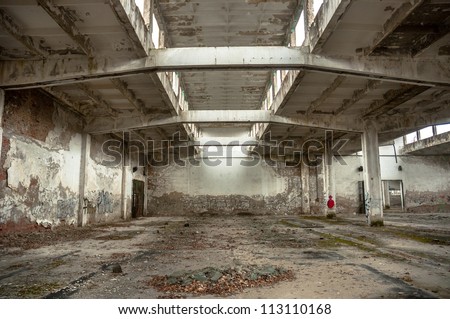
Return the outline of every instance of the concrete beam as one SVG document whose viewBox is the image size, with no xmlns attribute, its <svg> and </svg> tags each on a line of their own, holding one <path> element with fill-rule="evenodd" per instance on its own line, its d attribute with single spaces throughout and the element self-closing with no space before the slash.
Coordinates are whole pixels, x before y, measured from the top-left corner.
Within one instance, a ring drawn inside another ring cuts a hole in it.
<svg viewBox="0 0 450 319">
<path fill-rule="evenodd" d="M 90 42 L 89 37 L 81 33 L 77 27 L 73 22 L 73 18 L 74 12 L 68 10 L 61 6 L 56 6 L 52 0 L 37 0 L 38 3 L 47 13 L 66 33 L 85 53 L 86 55 L 91 57 L 94 56 L 94 50 Z"/>
<path fill-rule="evenodd" d="M 432 147 L 445 145 L 447 153 L 450 153 L 450 132 L 446 132 L 425 139 L 419 140 L 410 144 L 405 145 L 401 150 L 401 154 L 408 154 L 412 153 L 414 156 L 414 153 L 431 148 Z"/>
<path fill-rule="evenodd" d="M 33 53 L 42 57 L 46 57 L 50 54 L 47 50 L 43 49 L 38 45 L 34 43 L 33 39 L 29 36 L 24 34 L 22 28 L 14 22 L 12 17 L 11 17 L 2 9 L 0 9 L 0 24 L 3 28 L 6 31 L 29 50 Z"/>
<path fill-rule="evenodd" d="M 295 91 L 302 80 L 307 73 L 302 70 L 290 70 L 284 79 L 281 85 L 280 89 L 274 98 L 272 105 L 272 110 L 274 110 L 275 114 L 280 114 L 287 102 L 291 96 Z"/>
<path fill-rule="evenodd" d="M 114 78 L 110 80 L 114 85 L 122 94 L 133 106 L 136 110 L 142 114 L 145 114 L 145 106 L 142 100 L 136 98 L 135 93 L 131 90 L 128 87 L 127 83 L 117 78 Z"/>
<path fill-rule="evenodd" d="M 348 121 L 352 125 L 345 125 L 337 122 L 335 118 L 331 116 L 320 116 L 320 118 L 296 117 L 286 117 L 272 114 L 271 111 L 259 110 L 216 110 L 212 111 L 183 111 L 177 116 L 156 120 L 147 118 L 119 118 L 112 121 L 99 118 L 93 120 L 85 130 L 92 134 L 101 134 L 131 130 L 135 130 L 181 124 L 240 123 L 250 124 L 255 123 L 265 123 L 320 128 L 331 130 L 350 132 L 362 132 L 362 127 L 357 120 L 352 118 Z"/>
<path fill-rule="evenodd" d="M 377 100 L 374 101 L 365 112 L 364 117 L 370 117 L 382 115 L 393 109 L 416 96 L 429 89 L 427 87 L 419 86 L 407 85 L 403 85 L 400 89 L 390 90 L 383 95 L 383 99 Z"/>
<path fill-rule="evenodd" d="M 82 103 L 74 102 L 73 100 L 67 93 L 60 91 L 57 90 L 53 87 L 44 87 L 43 90 L 62 103 L 72 108 L 74 111 L 79 113 L 83 115 L 89 116 L 90 114 L 90 110 L 84 110 L 83 106 L 85 107 L 87 106 L 80 104 Z"/>
<path fill-rule="evenodd" d="M 398 136 L 402 136 L 404 132 L 413 131 L 432 125 L 445 124 L 450 123 L 450 100 L 442 101 L 442 107 L 439 111 L 430 113 L 414 114 L 409 115 L 407 114 L 402 114 L 390 116 L 388 115 L 381 117 L 377 118 L 378 127 L 380 133 L 393 133 L 398 132 Z"/>
<path fill-rule="evenodd" d="M 104 99 L 91 89 L 90 90 L 89 86 L 83 83 L 80 83 L 76 85 L 80 90 L 84 92 L 92 101 L 105 109 L 109 115 L 113 116 L 117 115 L 117 111 L 112 108 Z"/>
<path fill-rule="evenodd" d="M 370 47 L 363 49 L 363 54 L 368 55 L 373 52 L 378 45 L 398 27 L 408 15 L 412 13 L 424 0 L 411 0 L 411 1 L 403 3 L 391 16 L 386 22 L 383 26 L 383 30 L 376 35 L 375 39 Z"/>
<path fill-rule="evenodd" d="M 380 86 L 382 83 L 382 81 L 376 80 L 369 80 L 366 84 L 365 88 L 356 90 L 353 92 L 352 97 L 351 99 L 347 99 L 343 101 L 342 105 L 334 112 L 335 115 L 339 115 L 346 111 L 347 110 L 353 105 L 359 101 L 363 98 L 369 93 Z"/>
<path fill-rule="evenodd" d="M 136 6 L 135 1 L 123 0 L 110 0 L 109 3 L 112 10 L 117 19 L 133 46 L 135 54 L 140 57 L 145 57 L 150 52 L 151 44 L 151 33 L 148 32 L 148 29 L 138 7 Z"/>
<path fill-rule="evenodd" d="M 325 89 L 317 99 L 312 102 L 311 103 L 306 112 L 307 116 L 313 113 L 332 93 L 339 87 L 346 78 L 345 76 L 338 75 L 329 87 Z"/>
<path fill-rule="evenodd" d="M 309 40 L 311 52 L 316 53 L 320 53 L 324 44 L 326 43 L 328 39 L 337 27 L 352 0 L 329 0 L 324 2 L 321 9 L 318 13 L 314 21 L 309 30 Z"/>
<path fill-rule="evenodd" d="M 133 60 L 117 60 L 106 57 L 99 57 L 94 61 L 84 58 L 50 58 L 40 61 L 0 61 L 0 87 L 5 89 L 38 87 L 48 85 L 64 84 L 95 79 L 161 71 L 229 70 L 270 69 L 298 69 L 335 74 L 428 86 L 437 86 L 450 87 L 450 57 L 443 56 L 426 59 L 399 57 L 357 57 L 353 56 L 343 57 L 322 56 L 308 53 L 304 47 L 299 48 L 277 47 L 198 47 L 194 48 L 182 48 L 156 49 L 151 51 L 149 57 Z"/>
</svg>

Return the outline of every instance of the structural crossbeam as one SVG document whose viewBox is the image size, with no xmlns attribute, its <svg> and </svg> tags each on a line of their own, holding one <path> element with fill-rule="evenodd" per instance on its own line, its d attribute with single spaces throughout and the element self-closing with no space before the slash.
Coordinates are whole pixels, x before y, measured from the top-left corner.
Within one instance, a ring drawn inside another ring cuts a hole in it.
<svg viewBox="0 0 450 319">
<path fill-rule="evenodd" d="M 165 71 L 226 70 L 271 69 L 299 69 L 350 76 L 428 86 L 437 86 L 450 87 L 450 58 L 444 56 L 432 59 L 396 57 L 335 57 L 311 54 L 305 47 L 296 48 L 278 47 L 198 47 L 190 48 L 155 49 L 151 51 L 148 57 L 134 60 L 116 60 L 105 57 L 96 57 L 95 61 L 84 58 L 61 58 L 51 57 L 44 60 L 34 61 L 0 61 L 0 87 L 6 89 L 38 87 L 70 83 L 105 78 L 109 78 L 142 73 Z"/>
<path fill-rule="evenodd" d="M 362 132 L 362 127 L 358 121 L 352 118 L 349 122 L 352 125 L 348 125 L 338 122 L 335 117 L 329 116 L 321 116 L 320 118 L 298 117 L 286 117 L 278 115 L 274 115 L 271 111 L 259 110 L 215 110 L 213 111 L 182 111 L 178 116 L 174 116 L 162 119 L 126 118 L 119 118 L 112 120 L 106 120 L 103 118 L 98 118 L 93 120 L 86 129 L 87 132 L 93 134 L 100 134 L 143 129 L 184 124 L 207 124 L 216 123 L 221 124 L 230 123 L 241 124 L 266 123 L 282 125 L 320 128 L 348 132 Z"/>
</svg>

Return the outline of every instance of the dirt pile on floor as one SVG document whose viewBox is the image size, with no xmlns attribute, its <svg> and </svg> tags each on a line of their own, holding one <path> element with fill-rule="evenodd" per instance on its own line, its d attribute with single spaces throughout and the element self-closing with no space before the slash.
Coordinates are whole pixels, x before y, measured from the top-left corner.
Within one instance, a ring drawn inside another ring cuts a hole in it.
<svg viewBox="0 0 450 319">
<path fill-rule="evenodd" d="M 247 288 L 266 286 L 272 285 L 278 282 L 295 279 L 292 271 L 281 268 L 268 265 L 263 266 L 251 265 L 247 266 L 239 266 L 225 269 L 221 269 L 209 267 L 194 271 L 186 272 L 177 272 L 167 276 L 155 276 L 149 281 L 149 285 L 162 292 L 166 292 L 166 297 L 168 296 L 172 298 L 177 296 L 176 294 L 208 295 L 227 296 L 240 292 Z M 179 295 L 177 297 L 184 297 Z"/>
</svg>

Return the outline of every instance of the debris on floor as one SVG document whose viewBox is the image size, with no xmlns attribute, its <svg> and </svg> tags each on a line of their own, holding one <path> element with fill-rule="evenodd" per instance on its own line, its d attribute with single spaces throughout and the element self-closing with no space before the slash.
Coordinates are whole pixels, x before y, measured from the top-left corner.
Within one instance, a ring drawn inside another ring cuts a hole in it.
<svg viewBox="0 0 450 319">
<path fill-rule="evenodd" d="M 228 296 L 242 291 L 247 288 L 266 286 L 272 285 L 281 281 L 288 281 L 294 279 L 294 275 L 292 271 L 278 267 L 267 265 L 261 266 L 251 265 L 222 269 L 209 267 L 194 271 L 186 272 L 177 272 L 167 276 L 155 276 L 149 281 L 149 285 L 160 291 L 171 295 L 183 293 L 197 295 L 209 295 Z"/>
</svg>

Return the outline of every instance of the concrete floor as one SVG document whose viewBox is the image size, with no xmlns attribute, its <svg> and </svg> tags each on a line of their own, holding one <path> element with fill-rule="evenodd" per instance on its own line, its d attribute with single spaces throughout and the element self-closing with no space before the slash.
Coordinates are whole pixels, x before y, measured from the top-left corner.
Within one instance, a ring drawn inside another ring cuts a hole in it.
<svg viewBox="0 0 450 319">
<path fill-rule="evenodd" d="M 329 220 L 319 217 L 275 216 L 201 216 L 194 218 L 170 217 L 150 217 L 103 226 L 92 226 L 81 229 L 68 227 L 29 233 L 0 234 L 0 297 L 5 298 L 223 298 L 217 295 L 170 294 L 155 290 L 149 283 L 153 276 L 199 270 L 205 267 L 236 269 L 252 265 L 280 267 L 292 271 L 296 278 L 260 287 L 248 288 L 227 296 L 229 298 L 450 298 L 450 214 L 414 214 L 387 212 L 385 216 L 386 227 L 372 228 L 365 225 L 365 217 L 360 215 L 340 217 L 336 220 Z M 111 263 L 121 265 L 122 273 L 113 273 Z"/>
</svg>

